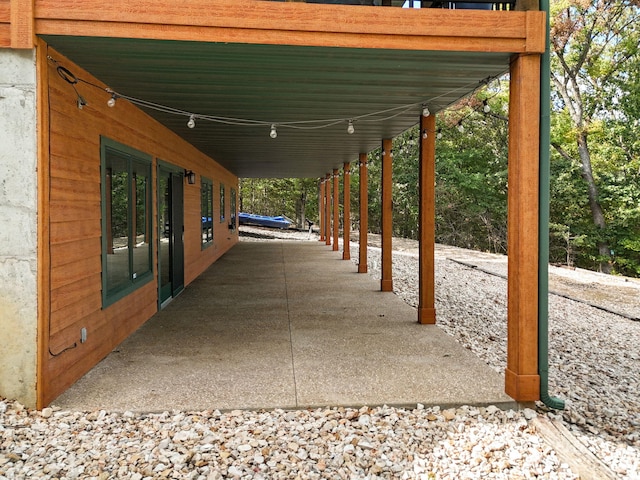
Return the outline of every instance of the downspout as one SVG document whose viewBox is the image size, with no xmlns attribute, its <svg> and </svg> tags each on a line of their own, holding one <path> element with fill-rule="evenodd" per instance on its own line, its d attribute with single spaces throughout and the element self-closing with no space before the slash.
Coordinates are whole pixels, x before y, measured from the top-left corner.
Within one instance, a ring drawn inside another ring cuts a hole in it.
<svg viewBox="0 0 640 480">
<path fill-rule="evenodd" d="M 538 359 L 540 382 L 540 399 L 548 407 L 561 410 L 565 408 L 565 402 L 561 399 L 549 396 L 548 387 L 549 364 L 548 355 L 548 298 L 549 294 L 548 275 L 549 249 L 549 214 L 550 192 L 550 33 L 550 15 L 549 0 L 540 0 L 540 9 L 546 13 L 546 46 L 545 51 L 541 58 L 540 104 L 540 150 L 539 193 L 539 259 L 538 282 Z"/>
</svg>

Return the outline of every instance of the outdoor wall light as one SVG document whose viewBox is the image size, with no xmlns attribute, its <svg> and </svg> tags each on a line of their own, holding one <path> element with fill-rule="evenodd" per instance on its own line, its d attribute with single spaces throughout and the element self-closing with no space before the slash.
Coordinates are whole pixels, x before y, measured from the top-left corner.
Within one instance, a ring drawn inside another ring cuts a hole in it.
<svg viewBox="0 0 640 480">
<path fill-rule="evenodd" d="M 188 184 L 193 185 L 196 183 L 196 174 L 191 170 L 186 170 L 185 168 L 185 174 L 184 172 L 185 177 L 187 180 Z"/>
</svg>

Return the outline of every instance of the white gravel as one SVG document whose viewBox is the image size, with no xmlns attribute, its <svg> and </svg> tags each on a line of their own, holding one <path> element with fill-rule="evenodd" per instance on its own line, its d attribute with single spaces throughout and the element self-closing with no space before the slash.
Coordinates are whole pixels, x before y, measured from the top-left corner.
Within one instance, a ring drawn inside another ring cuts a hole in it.
<svg viewBox="0 0 640 480">
<path fill-rule="evenodd" d="M 103 411 L 88 413 L 45 410 L 39 413 L 26 410 L 14 403 L 0 402 L 0 478 L 99 478 L 145 479 L 160 478 L 210 479 L 234 478 L 253 479 L 381 479 L 521 479 L 530 478 L 573 479 L 577 478 L 557 457 L 553 450 L 540 439 L 527 421 L 535 412 L 501 411 L 495 407 L 442 410 L 418 405 L 412 410 L 387 407 L 353 409 L 342 408 L 290 411 L 277 410 L 262 412 L 243 411 L 167 412 L 156 414 L 111 413 Z"/>
<path fill-rule="evenodd" d="M 549 384 L 550 394 L 566 400 L 566 409 L 561 412 L 550 411 L 542 404 L 538 405 L 539 412 L 562 420 L 580 441 L 623 479 L 640 479 L 640 323 L 558 296 L 550 295 L 549 302 L 550 369 Z M 450 251 L 436 251 L 436 308 L 438 325 L 481 358 L 499 373 L 503 373 L 506 366 L 507 283 L 505 279 L 463 266 L 446 258 Z M 418 306 L 418 256 L 412 253 L 394 252 L 393 259 L 394 291 L 410 305 Z M 369 247 L 368 252 L 369 273 L 378 279 L 380 275 L 380 249 Z M 357 263 L 358 245 L 351 245 L 352 259 Z M 607 298 L 606 305 L 615 305 L 615 299 Z M 591 284 L 595 277 L 589 274 Z M 575 272 L 574 277 L 582 273 Z"/>
<path fill-rule="evenodd" d="M 51 407 L 38 412 L 26 409 L 15 402 L 0 399 L 0 479 L 53 478 L 59 479 L 98 478 L 150 479 L 155 478 L 217 479 L 227 478 L 260 479 L 379 479 L 478 479 L 577 478 L 535 431 L 530 422 L 537 414 L 561 419 L 575 435 L 623 479 L 640 479 L 640 465 L 639 324 L 560 297 L 550 298 L 551 323 L 550 392 L 566 399 L 569 407 L 563 413 L 549 412 L 540 404 L 537 411 L 501 411 L 494 407 L 443 410 L 418 406 L 414 409 L 384 407 L 355 409 L 343 408 L 292 411 L 172 412 L 154 413 L 70 412 Z M 504 371 L 506 326 L 506 280 L 456 264 L 439 255 L 436 263 L 437 323 L 499 372 Z M 417 258 L 412 253 L 394 253 L 394 288 L 412 306 L 417 300 Z M 270 231 L 271 237 L 310 240 L 308 233 Z M 378 277 L 379 250 L 369 248 L 370 273 Z M 351 257 L 357 260 L 357 245 L 353 245 Z"/>
</svg>

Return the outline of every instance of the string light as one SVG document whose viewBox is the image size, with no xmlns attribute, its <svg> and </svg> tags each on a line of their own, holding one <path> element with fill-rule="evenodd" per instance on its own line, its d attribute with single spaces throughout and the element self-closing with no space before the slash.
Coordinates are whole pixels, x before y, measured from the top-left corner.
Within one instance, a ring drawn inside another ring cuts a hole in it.
<svg viewBox="0 0 640 480">
<path fill-rule="evenodd" d="M 77 97 L 77 108 L 81 110 L 88 104 L 85 98 L 77 91 L 76 84 L 82 83 L 106 92 L 111 95 L 106 104 L 112 108 L 116 105 L 118 99 L 123 99 L 137 106 L 173 115 L 182 115 L 188 117 L 187 126 L 195 129 L 195 119 L 208 121 L 233 126 L 260 126 L 271 125 L 270 137 L 275 139 L 277 135 L 276 124 L 267 121 L 200 114 L 178 109 L 164 105 L 125 95 L 78 77 L 52 57 L 47 55 L 48 61 L 55 67 L 60 77 L 72 86 Z M 278 123 L 279 127 L 303 130 L 311 130 L 327 128 L 348 121 L 347 133 L 352 135 L 355 131 L 354 124 L 356 120 L 362 122 L 384 122 L 405 114 L 413 110 L 418 106 L 422 106 L 422 114 L 425 118 L 431 115 L 428 105 L 424 101 L 395 107 L 348 118 L 305 120 Z M 475 81 L 453 89 L 428 100 L 433 103 L 442 98 L 448 97 L 459 91 L 466 90 L 474 86 L 478 88 L 487 84 L 497 77 L 487 77 L 479 82 Z M 486 100 L 483 100 L 483 112 L 488 113 L 491 109 Z M 460 120 L 458 124 L 458 131 L 465 132 Z"/>
<path fill-rule="evenodd" d="M 443 136 L 443 134 L 440 128 L 437 131 L 436 137 L 437 139 L 441 139 Z"/>
<path fill-rule="evenodd" d="M 348 123 L 347 132 L 350 135 L 354 133 L 355 131 L 354 125 L 353 124 L 353 120 L 350 119 Z"/>
<path fill-rule="evenodd" d="M 457 126 L 457 128 L 460 133 L 464 133 L 464 129 L 465 130 L 463 125 L 460 121 Z"/>
<path fill-rule="evenodd" d="M 423 139 L 427 139 L 428 137 L 428 133 L 426 129 L 425 128 L 422 132 L 422 137 Z"/>
</svg>

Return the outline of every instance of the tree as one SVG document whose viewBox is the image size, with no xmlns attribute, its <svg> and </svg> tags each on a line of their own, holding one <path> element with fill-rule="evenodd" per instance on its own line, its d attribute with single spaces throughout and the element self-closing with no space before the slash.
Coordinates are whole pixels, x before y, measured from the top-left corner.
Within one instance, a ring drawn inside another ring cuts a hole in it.
<svg viewBox="0 0 640 480">
<path fill-rule="evenodd" d="M 552 139 L 552 145 L 563 158 L 571 162 L 576 155 L 581 164 L 581 174 L 586 186 L 589 207 L 593 223 L 598 233 L 597 246 L 601 271 L 610 273 L 612 269 L 610 241 L 605 212 L 602 205 L 599 186 L 594 170 L 590 137 L 598 121 L 603 120 L 609 115 L 619 94 L 617 82 L 628 61 L 638 54 L 638 41 L 640 37 L 640 18 L 637 0 L 561 0 L 553 3 L 551 15 L 552 82 L 555 88 L 555 104 L 566 112 L 572 123 L 570 135 L 575 143 L 575 151 L 556 139 Z"/>
<path fill-rule="evenodd" d="M 258 179 L 250 178 L 240 180 L 240 201 L 241 209 L 246 212 L 272 216 L 284 215 L 294 220 L 297 228 L 306 228 L 305 220 L 317 218 L 318 212 L 318 179 L 301 178 L 289 179 Z"/>
</svg>

